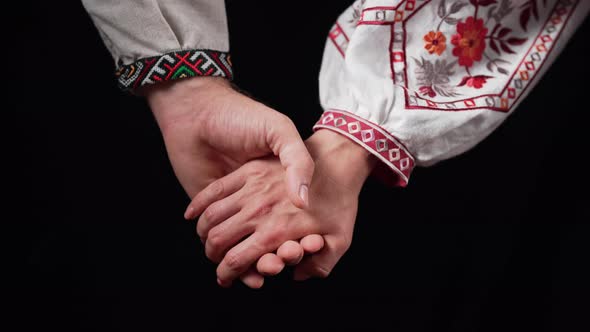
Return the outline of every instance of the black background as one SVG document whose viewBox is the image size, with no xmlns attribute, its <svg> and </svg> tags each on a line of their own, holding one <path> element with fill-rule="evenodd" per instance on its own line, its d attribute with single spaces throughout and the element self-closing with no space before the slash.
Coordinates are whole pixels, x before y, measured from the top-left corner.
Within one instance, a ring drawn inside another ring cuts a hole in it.
<svg viewBox="0 0 590 332">
<path fill-rule="evenodd" d="M 3 265 L 2 299 L 9 305 L 2 324 L 13 325 L 9 330 L 36 330 L 45 329 L 119 331 L 142 330 L 308 330 L 495 331 L 517 328 L 522 330 L 587 331 L 590 236 L 589 174 L 587 167 L 589 110 L 587 104 L 589 68 L 587 64 L 589 24 L 585 23 L 541 82 L 504 125 L 472 151 L 428 169 L 416 169 L 407 189 L 390 189 L 370 179 L 361 195 L 354 244 L 328 279 L 296 283 L 286 275 L 268 281 L 263 289 L 255 292 L 239 285 L 227 290 L 215 285 L 215 266 L 208 262 L 192 225 L 181 218 L 188 200 L 172 173 L 158 129 L 144 100 L 117 91 L 111 59 L 79 1 L 50 1 L 7 12 L 4 16 L 23 15 L 7 34 L 17 38 L 16 49 L 4 66 L 11 85 L 6 96 L 4 166 L 9 166 L 3 188 L 9 195 L 2 218 Z M 305 138 L 321 112 L 318 102 L 317 76 L 327 32 L 348 1 L 320 5 L 307 1 L 227 1 L 237 85 L 292 118 Z"/>
</svg>

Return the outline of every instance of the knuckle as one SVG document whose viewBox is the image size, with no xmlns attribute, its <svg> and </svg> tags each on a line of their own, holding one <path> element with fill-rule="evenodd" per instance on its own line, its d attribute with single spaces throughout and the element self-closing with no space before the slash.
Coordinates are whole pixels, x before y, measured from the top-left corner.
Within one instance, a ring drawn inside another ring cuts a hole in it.
<svg viewBox="0 0 590 332">
<path fill-rule="evenodd" d="M 198 222 L 196 226 L 196 232 L 200 238 L 206 238 L 206 234 L 204 234 L 203 225 L 202 227 L 202 222 Z"/>
<path fill-rule="evenodd" d="M 276 121 L 280 124 L 286 125 L 290 125 L 294 123 L 292 121 L 289 117 L 284 114 L 280 112 L 277 112 L 275 113 L 276 117 Z"/>
<path fill-rule="evenodd" d="M 311 157 L 310 156 L 306 156 L 308 157 L 301 159 L 301 164 L 304 169 L 314 169 L 315 167 L 315 163 Z"/>
<path fill-rule="evenodd" d="M 276 246 L 278 244 L 282 242 L 282 241 L 285 237 L 286 231 L 286 227 L 283 226 L 279 224 L 278 225 L 274 225 L 272 229 L 268 230 L 263 238 L 262 242 L 264 247 L 267 248 L 272 248 Z"/>
<path fill-rule="evenodd" d="M 243 264 L 243 259 L 241 255 L 237 253 L 229 252 L 226 256 L 225 258 L 227 267 L 231 270 L 236 271 L 240 270 Z"/>
<path fill-rule="evenodd" d="M 348 252 L 346 251 L 350 250 L 352 242 L 348 241 L 350 242 L 347 242 L 344 244 L 343 253 Z"/>
<path fill-rule="evenodd" d="M 272 205 L 268 204 L 260 204 L 253 209 L 251 213 L 251 218 L 255 218 L 263 216 L 269 214 L 272 210 Z"/>
<path fill-rule="evenodd" d="M 206 257 L 213 262 L 216 262 L 216 257 L 215 252 L 210 246 L 206 246 L 205 253 Z M 209 243 L 209 240 L 206 241 Z"/>
<path fill-rule="evenodd" d="M 203 212 L 204 219 L 208 221 L 213 221 L 217 215 L 217 209 L 215 204 L 211 205 Z"/>
<path fill-rule="evenodd" d="M 344 252 L 348 251 L 351 247 L 352 243 L 352 235 L 348 236 L 345 236 L 343 241 L 344 245 Z"/>
<path fill-rule="evenodd" d="M 222 233 L 214 230 L 212 230 L 211 232 L 210 230 L 207 240 L 209 243 L 210 247 L 214 250 L 219 250 L 220 248 L 223 244 L 223 240 Z"/>
<path fill-rule="evenodd" d="M 221 243 L 222 241 L 220 237 L 215 237 L 217 238 L 208 238 L 207 240 L 207 244 L 205 249 L 205 253 L 207 257 L 207 258 L 216 263 L 219 263 L 220 259 L 220 252 L 222 251 L 221 247 Z"/>
<path fill-rule="evenodd" d="M 297 130 L 295 125 L 291 119 L 287 116 L 284 114 L 280 113 L 279 119 L 279 123 L 286 129 L 289 130 Z"/>
<path fill-rule="evenodd" d="M 342 232 L 335 242 L 334 245 L 335 252 L 339 254 L 339 256 L 341 256 L 350 249 L 352 242 L 352 238 L 344 232 Z"/>
<path fill-rule="evenodd" d="M 213 262 L 217 262 L 216 258 L 215 251 L 208 246 L 207 245 L 205 252 L 206 257 Z M 208 239 L 207 241 L 209 241 Z"/>
<path fill-rule="evenodd" d="M 352 242 L 344 240 L 342 241 L 338 241 L 335 245 L 335 250 L 339 255 L 343 255 L 345 253 L 350 249 L 351 243 Z"/>
<path fill-rule="evenodd" d="M 224 191 L 224 186 L 223 181 L 219 180 L 218 180 L 211 183 L 210 188 L 210 197 L 218 197 L 222 195 Z"/>
<path fill-rule="evenodd" d="M 271 183 L 265 182 L 260 182 L 258 185 L 258 192 L 261 194 L 267 194 L 271 193 L 274 187 L 275 186 Z"/>
</svg>

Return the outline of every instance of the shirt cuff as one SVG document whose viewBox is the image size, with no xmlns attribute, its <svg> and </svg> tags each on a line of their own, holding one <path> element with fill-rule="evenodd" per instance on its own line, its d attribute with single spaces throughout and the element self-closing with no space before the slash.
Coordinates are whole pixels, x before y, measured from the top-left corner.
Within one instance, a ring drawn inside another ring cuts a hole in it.
<svg viewBox="0 0 590 332">
<path fill-rule="evenodd" d="M 345 136 L 361 146 L 379 159 L 388 169 L 386 181 L 396 186 L 405 187 L 408 183 L 410 175 L 415 165 L 415 161 L 413 157 L 400 141 L 387 131 L 379 126 L 365 119 L 346 111 L 341 110 L 329 109 L 323 113 L 320 119 L 313 127 L 314 131 L 321 129 L 327 129 L 341 134 Z"/>
<path fill-rule="evenodd" d="M 232 67 L 229 53 L 211 50 L 198 49 L 188 50 L 176 51 L 157 56 L 142 58 L 131 64 L 120 66 L 115 73 L 118 81 L 119 88 L 124 91 L 132 91 L 140 87 L 151 84 L 185 78 L 199 76 L 211 76 L 222 77 L 232 80 L 233 76 Z"/>
</svg>

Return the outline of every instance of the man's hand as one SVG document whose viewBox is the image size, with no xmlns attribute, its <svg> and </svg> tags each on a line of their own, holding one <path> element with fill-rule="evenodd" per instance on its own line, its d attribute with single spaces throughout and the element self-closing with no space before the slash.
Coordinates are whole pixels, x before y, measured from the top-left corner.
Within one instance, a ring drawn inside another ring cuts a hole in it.
<svg viewBox="0 0 590 332">
<path fill-rule="evenodd" d="M 282 114 L 235 91 L 226 79 L 210 77 L 200 77 L 153 85 L 138 92 L 145 95 L 161 130 L 175 174 L 188 195 L 192 198 L 210 183 L 230 173 L 249 160 L 265 156 L 271 153 L 279 157 L 282 165 L 286 170 L 286 183 L 289 197 L 295 206 L 303 209 L 308 203 L 308 189 L 313 174 L 314 164 L 296 128 L 290 119 Z M 220 194 L 232 188 L 215 187 L 212 191 Z"/>
</svg>

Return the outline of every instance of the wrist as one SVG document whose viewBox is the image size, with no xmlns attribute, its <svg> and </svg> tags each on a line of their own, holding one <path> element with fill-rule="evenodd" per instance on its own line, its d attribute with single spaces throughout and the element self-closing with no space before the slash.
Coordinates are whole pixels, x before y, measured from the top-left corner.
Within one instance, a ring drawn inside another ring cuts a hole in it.
<svg viewBox="0 0 590 332">
<path fill-rule="evenodd" d="M 359 192 L 365 181 L 371 173 L 378 161 L 372 154 L 362 147 L 346 137 L 330 130 L 317 130 L 310 138 L 306 140 L 306 145 L 316 165 L 316 169 L 325 169 L 330 173 L 334 180 L 349 188 Z"/>
<path fill-rule="evenodd" d="M 205 111 L 209 108 L 203 107 L 213 98 L 221 94 L 226 94 L 232 92 L 231 84 L 227 79 L 218 77 L 194 77 L 192 78 L 184 79 L 159 83 L 142 87 L 136 91 L 137 94 L 145 97 L 159 125 L 162 129 L 189 114 L 193 116 Z"/>
</svg>

